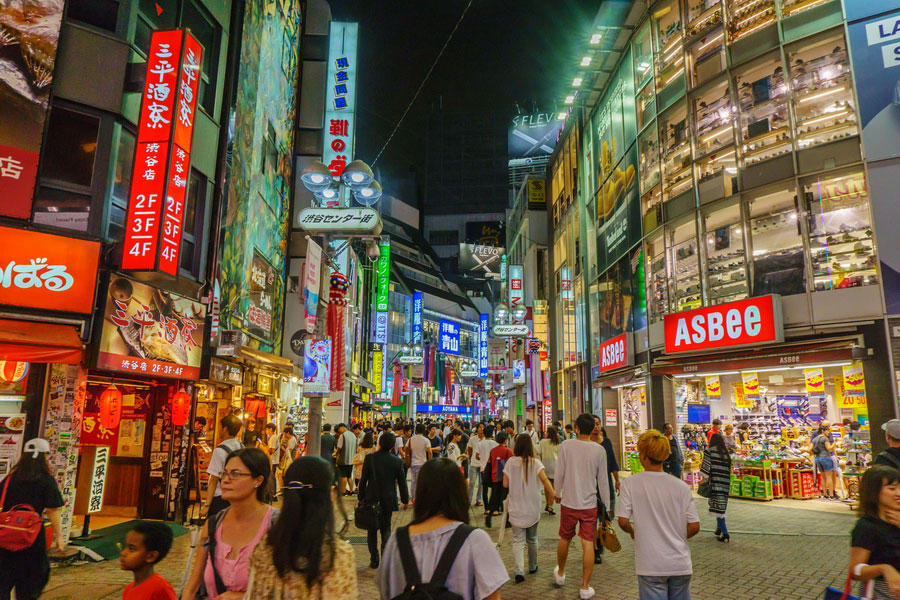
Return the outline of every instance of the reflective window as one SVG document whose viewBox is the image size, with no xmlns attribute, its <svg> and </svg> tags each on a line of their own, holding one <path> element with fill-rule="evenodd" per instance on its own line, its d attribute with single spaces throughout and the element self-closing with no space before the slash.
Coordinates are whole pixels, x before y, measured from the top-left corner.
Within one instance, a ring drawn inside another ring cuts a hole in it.
<svg viewBox="0 0 900 600">
<path fill-rule="evenodd" d="M 753 278 L 752 292 L 754 296 L 770 294 L 792 295 L 806 292 L 806 274 L 803 243 L 803 234 L 798 216 L 795 186 L 791 183 L 762 189 L 746 195 L 748 199 Z"/>
</svg>

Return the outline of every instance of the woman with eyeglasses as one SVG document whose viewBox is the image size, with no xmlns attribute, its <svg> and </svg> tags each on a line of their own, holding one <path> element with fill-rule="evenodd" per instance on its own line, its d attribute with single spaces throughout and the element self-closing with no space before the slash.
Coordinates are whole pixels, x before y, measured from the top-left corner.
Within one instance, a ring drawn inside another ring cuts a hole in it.
<svg viewBox="0 0 900 600">
<path fill-rule="evenodd" d="M 268 530 L 276 515 L 276 510 L 265 502 L 267 498 L 267 480 L 270 474 L 270 460 L 266 453 L 256 448 L 244 448 L 233 451 L 227 456 L 221 478 L 222 499 L 230 503 L 228 507 L 209 518 L 201 534 L 201 546 L 198 550 L 189 579 L 181 596 L 182 600 L 194 600 L 201 585 L 205 587 L 208 597 L 213 600 L 238 600 L 244 598 L 248 585 L 251 554 Z"/>
<path fill-rule="evenodd" d="M 293 461 L 284 474 L 283 503 L 280 515 L 268 533 L 265 542 L 258 545 L 254 551 L 251 560 L 250 578 L 245 598 L 255 600 L 273 600 L 280 599 L 303 600 L 309 598 L 333 599 L 356 598 L 358 594 L 355 556 L 351 545 L 340 537 L 348 524 L 335 485 L 335 471 L 330 462 L 319 456 L 304 456 Z M 335 505 L 340 513 L 342 529 L 336 529 Z"/>
</svg>

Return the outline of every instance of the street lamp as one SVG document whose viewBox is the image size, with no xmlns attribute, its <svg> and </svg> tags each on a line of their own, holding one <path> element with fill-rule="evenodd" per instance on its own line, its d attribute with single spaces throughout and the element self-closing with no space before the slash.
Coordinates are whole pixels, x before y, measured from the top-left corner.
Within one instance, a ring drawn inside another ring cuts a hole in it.
<svg viewBox="0 0 900 600">
<path fill-rule="evenodd" d="M 340 187 L 343 185 L 349 188 L 357 202 L 365 206 L 372 206 L 382 197 L 383 189 L 379 182 L 375 180 L 372 170 L 366 163 L 360 160 L 355 160 L 346 165 L 339 179 L 334 178 L 331 171 L 324 163 L 317 161 L 310 164 L 301 172 L 300 179 L 303 184 L 321 203 L 332 203 L 340 198 Z"/>
<path fill-rule="evenodd" d="M 497 305 L 494 311 L 494 317 L 496 322 L 501 324 L 505 323 L 509 315 L 509 309 L 505 303 L 501 303 Z"/>
<path fill-rule="evenodd" d="M 527 314 L 527 308 L 523 305 L 518 305 L 512 309 L 511 314 L 513 321 L 516 322 L 522 321 L 526 318 Z"/>
<path fill-rule="evenodd" d="M 374 180 L 374 175 L 370 167 L 364 162 L 360 160 L 354 160 L 345 167 L 341 175 L 341 178 L 344 184 L 356 189 L 365 187 Z"/>
<path fill-rule="evenodd" d="M 300 178 L 304 185 L 308 189 L 313 193 L 320 192 L 331 186 L 333 180 L 331 172 L 323 162 L 319 161 L 315 161 L 307 166 L 300 174 Z"/>
</svg>

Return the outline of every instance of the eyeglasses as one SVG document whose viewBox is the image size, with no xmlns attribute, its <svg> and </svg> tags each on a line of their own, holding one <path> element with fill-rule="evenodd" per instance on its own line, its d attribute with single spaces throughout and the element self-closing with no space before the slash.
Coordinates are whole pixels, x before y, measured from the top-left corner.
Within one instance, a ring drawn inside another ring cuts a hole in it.
<svg viewBox="0 0 900 600">
<path fill-rule="evenodd" d="M 236 470 L 229 471 L 224 471 L 222 474 L 222 480 L 234 480 L 238 479 L 242 477 L 248 477 L 253 475 L 251 473 L 243 472 Z"/>
</svg>

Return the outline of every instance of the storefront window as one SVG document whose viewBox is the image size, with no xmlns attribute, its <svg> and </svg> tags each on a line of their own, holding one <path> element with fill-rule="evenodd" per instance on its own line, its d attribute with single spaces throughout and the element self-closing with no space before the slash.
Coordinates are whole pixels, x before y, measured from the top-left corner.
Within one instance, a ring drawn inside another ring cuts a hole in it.
<svg viewBox="0 0 900 600">
<path fill-rule="evenodd" d="M 792 46 L 788 51 L 788 55 L 793 91 L 793 100 L 797 131 L 798 148 L 802 149 L 857 134 L 857 123 L 853 98 L 852 82 L 846 44 L 841 30 Z"/>
<path fill-rule="evenodd" d="M 869 214 L 868 193 L 864 174 L 860 169 L 822 175 L 804 180 L 803 185 L 809 218 L 811 260 L 816 291 L 863 286 L 877 283 L 877 258 L 874 253 L 871 223 Z"/>
<path fill-rule="evenodd" d="M 655 117 L 656 105 L 656 93 L 652 82 L 648 82 L 643 88 L 639 89 L 636 98 L 636 108 L 638 129 L 643 128 L 649 121 Z"/>
<path fill-rule="evenodd" d="M 680 77 L 684 72 L 684 62 L 680 6 L 677 0 L 672 0 L 654 11 L 652 17 L 656 40 L 657 76 L 657 87 L 660 91 Z"/>
<path fill-rule="evenodd" d="M 651 78 L 653 74 L 652 63 L 653 59 L 652 46 L 652 40 L 650 24 L 647 22 L 635 36 L 632 45 L 633 51 L 635 88 L 639 88 Z"/>
<path fill-rule="evenodd" d="M 660 180 L 659 165 L 659 143 L 658 132 L 656 127 L 651 126 L 640 135 L 639 142 L 639 160 L 640 186 L 641 194 L 658 184 Z"/>
<path fill-rule="evenodd" d="M 692 161 L 689 134 L 687 126 L 687 105 L 683 102 L 668 110 L 666 114 L 660 117 L 660 130 L 665 200 L 673 197 L 689 189 L 693 182 L 691 170 Z"/>
<path fill-rule="evenodd" d="M 775 0 L 732 0 L 727 3 L 729 10 L 729 43 L 733 43 L 743 38 L 774 24 L 776 20 L 775 7 Z"/>
<path fill-rule="evenodd" d="M 697 146 L 696 151 L 698 155 L 705 155 L 734 143 L 733 129 L 733 123 L 736 110 L 732 103 L 728 83 L 725 81 L 706 90 L 692 101 L 694 114 L 695 134 Z"/>
<path fill-rule="evenodd" d="M 662 321 L 663 317 L 668 311 L 668 293 L 666 271 L 666 258 L 663 233 L 661 233 L 648 239 L 645 246 L 645 255 L 646 259 L 648 316 L 650 324 Z"/>
<path fill-rule="evenodd" d="M 790 152 L 792 147 L 787 105 L 787 88 L 780 53 L 775 52 L 737 71 L 735 79 L 741 116 L 740 120 L 742 149 L 745 165 L 749 165 Z"/>
<path fill-rule="evenodd" d="M 750 239 L 752 250 L 753 283 L 752 292 L 754 296 L 770 294 L 792 295 L 806 292 L 806 274 L 802 232 L 796 204 L 796 192 L 792 183 L 762 189 L 749 195 Z"/>
<path fill-rule="evenodd" d="M 748 297 L 748 290 L 744 243 L 745 236 L 741 218 L 739 201 L 735 199 L 726 201 L 707 210 L 703 216 L 706 245 L 707 265 L 708 305 L 713 305 L 740 300 Z"/>
<path fill-rule="evenodd" d="M 723 23 L 723 9 L 721 0 L 693 0 L 689 3 L 688 10 L 688 24 L 687 35 L 689 39 L 710 31 Z"/>
<path fill-rule="evenodd" d="M 696 222 L 693 213 L 689 219 L 671 228 L 667 227 L 669 261 L 673 287 L 674 313 L 701 307 L 702 301 L 697 242 Z"/>
<path fill-rule="evenodd" d="M 724 70 L 726 66 L 724 47 L 724 31 L 721 26 L 702 36 L 689 46 L 688 50 L 691 68 L 690 73 L 690 80 L 692 88 L 714 78 Z M 717 9 L 707 14 L 721 14 L 721 5 L 716 3 Z M 705 24 L 711 22 L 706 20 Z"/>
<path fill-rule="evenodd" d="M 107 239 L 117 241 L 122 239 L 123 235 L 128 203 L 128 195 L 131 184 L 132 166 L 135 148 L 135 135 L 117 123 L 114 134 L 119 137 L 115 152 L 113 172 L 109 185 L 108 212 L 106 235 Z"/>
</svg>

